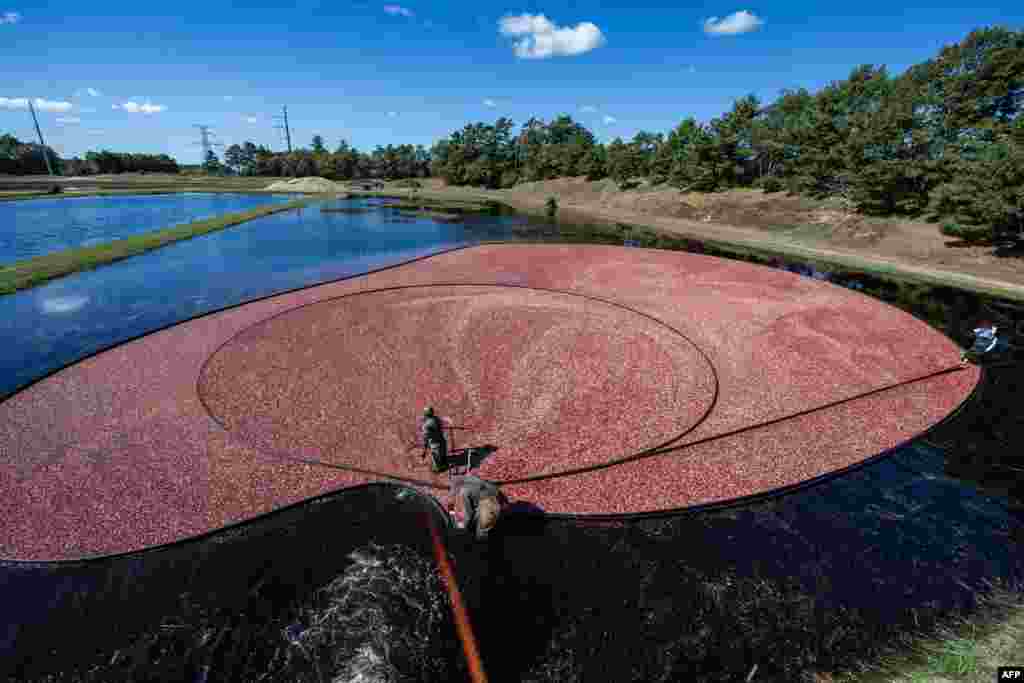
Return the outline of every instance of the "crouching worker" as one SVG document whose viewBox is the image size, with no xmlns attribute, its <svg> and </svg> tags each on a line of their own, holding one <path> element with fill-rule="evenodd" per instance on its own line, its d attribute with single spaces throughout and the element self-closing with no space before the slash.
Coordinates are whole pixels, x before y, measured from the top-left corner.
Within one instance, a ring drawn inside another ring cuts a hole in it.
<svg viewBox="0 0 1024 683">
<path fill-rule="evenodd" d="M 498 521 L 506 500 L 496 485 L 472 475 L 452 476 L 450 488 L 450 507 L 455 511 L 460 504 L 464 520 L 457 522 L 457 528 L 474 530 L 477 540 L 485 540 Z"/>
</svg>

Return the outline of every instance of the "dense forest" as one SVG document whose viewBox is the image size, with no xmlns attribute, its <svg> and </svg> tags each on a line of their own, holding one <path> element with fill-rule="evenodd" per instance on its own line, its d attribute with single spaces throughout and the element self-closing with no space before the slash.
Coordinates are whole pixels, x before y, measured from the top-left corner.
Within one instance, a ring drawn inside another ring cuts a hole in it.
<svg viewBox="0 0 1024 683">
<path fill-rule="evenodd" d="M 249 142 L 225 149 L 223 162 L 211 151 L 203 165 L 206 172 L 269 176 L 322 176 L 330 179 L 440 177 L 449 184 L 507 188 L 520 183 L 569 176 L 610 178 L 627 188 L 642 179 L 688 191 L 709 192 L 746 186 L 818 197 L 836 197 L 850 208 L 867 214 L 941 218 L 944 233 L 971 239 L 1024 239 L 1024 32 L 997 27 L 975 30 L 959 43 L 943 48 L 937 56 L 893 77 L 884 66 L 865 64 L 813 94 L 805 89 L 783 90 L 774 102 L 765 106 L 752 94 L 735 101 L 730 110 L 704 124 L 689 116 L 667 133 L 640 131 L 628 142 L 618 138 L 602 145 L 587 128 L 565 115 L 548 122 L 531 117 L 516 133 L 511 119 L 472 123 L 425 150 L 422 146 L 388 145 L 364 154 L 343 141 L 332 153 L 316 135 L 311 148 L 280 154 Z M 63 169 L 77 174 L 178 169 L 168 156 L 89 153 L 84 160 L 62 160 Z M 46 173 L 41 147 L 0 137 L 0 173 Z"/>
</svg>

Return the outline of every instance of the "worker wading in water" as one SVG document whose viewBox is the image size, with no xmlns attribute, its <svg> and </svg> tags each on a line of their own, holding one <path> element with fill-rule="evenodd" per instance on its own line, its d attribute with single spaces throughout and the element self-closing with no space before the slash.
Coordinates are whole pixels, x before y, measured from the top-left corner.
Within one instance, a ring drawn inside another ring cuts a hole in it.
<svg viewBox="0 0 1024 683">
<path fill-rule="evenodd" d="M 449 507 L 453 512 L 461 508 L 463 519 L 455 525 L 460 529 L 474 530 L 477 540 L 485 540 L 498 521 L 506 501 L 505 497 L 495 484 L 472 475 L 451 477 Z"/>
<path fill-rule="evenodd" d="M 438 473 L 442 471 L 447 459 L 447 442 L 444 436 L 441 420 L 436 416 L 432 407 L 427 407 L 424 412 L 424 417 L 421 428 L 424 449 L 423 458 L 429 452 L 432 462 L 432 471 Z"/>
</svg>

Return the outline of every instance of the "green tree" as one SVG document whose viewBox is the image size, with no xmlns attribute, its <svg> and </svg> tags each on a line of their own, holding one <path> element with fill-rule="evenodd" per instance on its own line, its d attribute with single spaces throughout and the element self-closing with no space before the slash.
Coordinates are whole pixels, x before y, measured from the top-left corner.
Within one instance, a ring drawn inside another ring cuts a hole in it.
<svg viewBox="0 0 1024 683">
<path fill-rule="evenodd" d="M 216 154 L 211 150 L 207 150 L 204 161 L 203 167 L 209 175 L 219 174 L 222 170 L 221 163 Z"/>
<path fill-rule="evenodd" d="M 312 141 L 312 150 L 314 154 L 322 154 L 327 152 L 322 136 L 318 134 L 313 136 Z"/>
<path fill-rule="evenodd" d="M 225 150 L 224 157 L 224 163 L 236 173 L 241 173 L 244 162 L 244 152 L 242 147 L 237 144 L 233 144 Z"/>
</svg>

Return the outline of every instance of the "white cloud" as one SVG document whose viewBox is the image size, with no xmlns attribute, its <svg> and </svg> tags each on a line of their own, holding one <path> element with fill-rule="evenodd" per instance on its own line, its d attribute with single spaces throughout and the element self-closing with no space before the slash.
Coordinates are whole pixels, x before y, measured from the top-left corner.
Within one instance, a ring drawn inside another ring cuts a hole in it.
<svg viewBox="0 0 1024 683">
<path fill-rule="evenodd" d="M 57 117 L 56 122 L 64 124 L 76 124 L 81 123 L 81 119 L 78 117 Z"/>
<path fill-rule="evenodd" d="M 37 98 L 33 101 L 34 107 L 40 111 L 62 113 L 70 111 L 73 106 L 70 102 L 62 101 L 50 101 L 39 98 Z"/>
<path fill-rule="evenodd" d="M 168 108 L 163 105 L 155 105 L 149 102 L 141 104 L 133 101 L 128 101 L 119 105 L 117 104 L 112 105 L 112 109 L 122 109 L 130 113 L 140 113 L 149 114 L 163 112 Z"/>
<path fill-rule="evenodd" d="M 388 117 L 396 117 L 398 116 L 398 112 L 394 111 L 390 111 L 386 113 Z"/>
<path fill-rule="evenodd" d="M 22 15 L 17 12 L 5 12 L 0 15 L 0 24 L 13 24 L 17 23 L 22 19 Z"/>
<path fill-rule="evenodd" d="M 602 120 L 604 124 L 608 125 L 613 124 L 617 122 L 617 119 L 614 117 L 609 115 L 605 115 Z"/>
<path fill-rule="evenodd" d="M 116 110 L 121 109 L 121 106 L 118 104 L 114 103 L 113 105 L 112 103 L 112 109 Z"/>
<path fill-rule="evenodd" d="M 405 7 L 398 5 L 389 4 L 382 7 L 385 12 L 394 16 L 399 15 L 407 17 L 411 17 L 414 16 L 413 11 Z"/>
<path fill-rule="evenodd" d="M 527 59 L 539 59 L 557 56 L 571 56 L 585 53 L 605 44 L 606 40 L 599 28 L 591 22 L 582 22 L 571 28 L 557 26 L 543 15 L 522 14 L 517 16 L 506 16 L 499 21 L 500 33 L 505 36 L 522 37 L 513 43 L 513 50 L 517 57 Z"/>
<path fill-rule="evenodd" d="M 706 19 L 703 23 L 704 32 L 713 35 L 732 35 L 745 33 L 753 31 L 762 26 L 765 22 L 755 15 L 745 10 L 741 10 L 721 19 L 717 16 Z"/>
<path fill-rule="evenodd" d="M 243 118 L 245 119 L 245 121 L 250 124 L 256 124 L 258 120 L 256 116 L 247 116 Z"/>
<path fill-rule="evenodd" d="M 483 100 L 483 105 L 490 108 L 493 108 L 497 106 L 497 103 L 492 99 L 487 98 Z"/>
<path fill-rule="evenodd" d="M 599 110 L 595 106 L 591 105 L 585 105 L 580 107 L 580 111 L 583 113 L 595 113 Z"/>
<path fill-rule="evenodd" d="M 90 87 L 86 89 L 86 91 L 90 96 L 95 97 L 100 96 L 101 92 L 98 90 Z"/>
<path fill-rule="evenodd" d="M 13 98 L 0 97 L 0 108 L 7 109 L 28 109 L 28 98 Z"/>
</svg>

